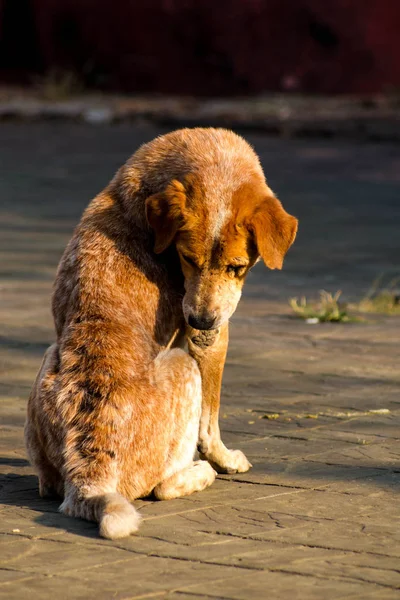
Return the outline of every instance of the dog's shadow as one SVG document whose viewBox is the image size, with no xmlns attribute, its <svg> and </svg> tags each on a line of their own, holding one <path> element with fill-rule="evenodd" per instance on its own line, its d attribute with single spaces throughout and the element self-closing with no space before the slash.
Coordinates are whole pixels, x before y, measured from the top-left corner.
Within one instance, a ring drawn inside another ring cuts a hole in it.
<svg viewBox="0 0 400 600">
<path fill-rule="evenodd" d="M 9 529 L 11 533 L 15 528 L 19 530 L 18 534 L 40 537 L 43 532 L 42 527 L 48 528 L 45 532 L 47 538 L 53 531 L 58 537 L 61 530 L 68 533 L 99 540 L 98 525 L 81 519 L 73 518 L 64 515 L 59 512 L 59 507 L 62 501 L 60 497 L 48 498 L 41 498 L 39 494 L 38 477 L 33 474 L 17 473 L 19 469 L 26 471 L 31 470 L 29 462 L 25 459 L 9 457 L 0 457 L 0 467 L 11 467 L 15 470 L 6 474 L 0 474 L 0 505 L 14 507 L 15 511 L 9 511 L 3 523 L 4 530 Z M 138 501 L 143 505 L 155 500 L 150 498 Z"/>
</svg>

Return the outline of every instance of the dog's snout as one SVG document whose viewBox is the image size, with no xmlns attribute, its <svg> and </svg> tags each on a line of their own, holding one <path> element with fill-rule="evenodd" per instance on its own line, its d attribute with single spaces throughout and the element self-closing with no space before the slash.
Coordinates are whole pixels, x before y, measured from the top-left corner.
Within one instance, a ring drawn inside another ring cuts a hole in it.
<svg viewBox="0 0 400 600">
<path fill-rule="evenodd" d="M 188 324 L 195 329 L 202 330 L 207 330 L 212 329 L 216 321 L 216 315 L 211 313 L 203 314 L 195 315 L 191 314 L 188 318 Z"/>
</svg>

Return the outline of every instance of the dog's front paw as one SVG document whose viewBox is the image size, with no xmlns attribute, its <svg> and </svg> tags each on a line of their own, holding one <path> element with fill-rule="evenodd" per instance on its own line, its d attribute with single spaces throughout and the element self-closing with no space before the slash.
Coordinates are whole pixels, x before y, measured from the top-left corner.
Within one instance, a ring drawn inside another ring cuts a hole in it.
<svg viewBox="0 0 400 600">
<path fill-rule="evenodd" d="M 238 450 L 228 450 L 222 443 L 217 449 L 213 448 L 212 450 L 205 453 L 200 452 L 200 456 L 203 460 L 207 460 L 216 471 L 221 474 L 243 473 L 248 471 L 252 466 L 252 465 L 242 451 Z"/>
<path fill-rule="evenodd" d="M 243 473 L 248 471 L 252 466 L 252 465 L 247 458 L 243 452 L 239 450 L 230 450 L 230 456 L 232 460 L 232 464 L 229 464 L 227 468 L 227 472 L 234 472 Z"/>
<path fill-rule="evenodd" d="M 248 471 L 252 466 L 243 452 L 239 450 L 228 450 L 229 454 L 228 454 L 227 458 L 221 466 L 222 472 L 227 473 L 243 473 Z"/>
</svg>

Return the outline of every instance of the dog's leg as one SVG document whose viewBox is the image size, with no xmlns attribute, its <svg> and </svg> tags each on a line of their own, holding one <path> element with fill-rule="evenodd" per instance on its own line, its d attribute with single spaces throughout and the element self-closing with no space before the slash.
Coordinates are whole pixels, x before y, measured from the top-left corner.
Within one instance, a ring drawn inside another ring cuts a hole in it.
<svg viewBox="0 0 400 600">
<path fill-rule="evenodd" d="M 24 432 L 26 449 L 31 463 L 35 468 L 38 474 L 39 484 L 39 494 L 43 498 L 58 496 L 63 496 L 63 484 L 61 476 L 58 470 L 49 460 L 46 453 L 43 436 L 43 432 L 46 432 L 46 425 L 45 420 L 40 418 L 41 412 L 40 407 L 43 401 L 43 392 L 42 387 L 44 387 L 46 393 L 51 395 L 58 366 L 58 348 L 56 344 L 52 344 L 46 351 L 37 377 L 29 398 L 28 404 L 27 419 Z"/>
<path fill-rule="evenodd" d="M 28 420 L 25 427 L 25 441 L 30 461 L 34 467 L 38 475 L 39 485 L 39 493 L 40 497 L 45 498 L 63 497 L 63 484 L 61 476 L 57 470 L 50 463 L 44 451 L 36 429 L 36 425 L 32 422 Z"/>
<path fill-rule="evenodd" d="M 200 460 L 195 462 L 190 466 L 176 473 L 163 481 L 155 487 L 154 492 L 155 497 L 159 500 L 167 500 L 189 495 L 195 492 L 200 491 L 211 485 L 214 481 L 217 474 L 207 461 Z"/>
<path fill-rule="evenodd" d="M 152 471 L 158 474 L 151 488 L 156 484 L 156 496 L 162 498 L 173 497 L 198 490 L 212 483 L 216 475 L 210 466 L 198 468 L 195 476 L 191 471 L 197 440 L 201 406 L 201 378 L 196 362 L 180 349 L 162 351 L 149 368 L 149 378 L 151 386 L 148 390 L 144 381 L 142 394 L 154 395 L 155 414 L 149 413 L 146 418 L 157 419 L 151 439 L 142 439 L 142 447 L 138 439 L 135 450 L 142 453 L 142 468 L 148 473 L 129 472 L 127 465 L 123 466 L 126 472 L 122 473 L 113 452 L 99 454 L 97 449 L 96 461 L 82 460 L 79 446 L 74 445 L 75 433 L 70 431 L 71 442 L 68 455 L 67 467 L 69 471 L 65 499 L 60 508 L 64 514 L 99 522 L 101 536 L 111 539 L 124 537 L 138 530 L 140 517 L 130 502 L 117 491 L 129 489 L 140 489 L 142 482 Z M 132 482 L 136 476 L 139 481 L 136 487 Z M 158 401 L 160 406 L 157 412 Z"/>
<path fill-rule="evenodd" d="M 200 422 L 198 447 L 200 456 L 209 462 L 214 469 L 221 473 L 245 472 L 252 466 L 240 450 L 228 450 L 221 440 L 218 421 L 219 413 L 221 384 L 229 337 L 228 324 L 224 324 L 219 330 L 198 331 L 188 327 L 187 332 L 189 353 L 196 361 L 199 367 L 202 378 L 202 410 Z"/>
<path fill-rule="evenodd" d="M 188 495 L 194 492 L 203 490 L 214 482 L 216 473 L 207 461 L 193 461 L 198 439 L 198 433 L 201 410 L 202 388 L 200 373 L 195 361 L 186 353 L 179 349 L 165 352 L 156 360 L 158 385 L 165 396 L 173 398 L 172 405 L 176 407 L 171 411 L 171 417 L 174 421 L 174 426 L 168 452 L 168 460 L 165 465 L 162 480 L 154 489 L 154 494 L 157 499 L 162 500 L 170 499 Z"/>
</svg>

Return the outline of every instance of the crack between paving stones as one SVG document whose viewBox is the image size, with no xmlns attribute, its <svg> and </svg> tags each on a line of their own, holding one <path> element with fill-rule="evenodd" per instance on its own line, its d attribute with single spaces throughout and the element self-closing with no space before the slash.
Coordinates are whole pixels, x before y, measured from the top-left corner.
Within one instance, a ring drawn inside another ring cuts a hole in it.
<svg viewBox="0 0 400 600">
<path fill-rule="evenodd" d="M 179 515 L 183 518 L 188 521 L 192 523 L 198 524 L 202 522 L 195 519 L 196 518 L 191 518 L 185 514 L 181 515 Z M 218 524 L 218 520 L 213 519 L 208 513 L 209 512 L 204 512 L 202 516 L 206 517 L 207 519 L 213 523 Z M 210 510 L 209 511 L 213 510 L 213 508 L 210 508 L 206 510 Z"/>
<path fill-rule="evenodd" d="M 79 542 L 75 540 L 73 541 L 58 539 L 53 539 L 49 537 L 43 536 L 36 536 L 32 534 L 13 533 L 7 532 L 0 532 L 0 535 L 5 535 L 10 537 L 21 538 L 26 539 L 32 541 L 48 541 L 53 543 L 57 543 L 66 544 L 77 546 L 94 546 L 98 547 L 100 542 L 105 541 L 101 538 L 97 538 L 94 542 Z M 50 533 L 47 535 L 61 535 L 69 532 L 61 531 L 60 532 Z M 111 544 L 101 544 L 102 547 L 118 547 Z M 77 535 L 82 535 L 78 533 Z"/>
<path fill-rule="evenodd" d="M 253 437 L 250 439 L 246 439 L 241 441 L 241 445 L 246 445 L 247 443 L 251 443 L 265 441 L 272 438 L 276 436 L 276 434 L 270 433 L 270 434 L 257 437 Z M 311 427 L 301 427 L 296 431 L 305 432 L 310 432 L 321 429 L 326 428 L 332 428 L 332 423 L 325 423 L 323 424 L 315 425 Z M 282 437 L 290 437 L 291 430 L 289 427 L 287 430 L 287 436 L 285 436 L 285 431 L 282 432 Z M 222 433 L 227 432 L 234 434 L 236 434 L 239 432 L 223 429 L 222 427 L 221 431 Z M 340 420 L 341 423 L 346 423 L 355 419 L 348 419 L 346 420 Z M 245 431 L 246 435 L 248 435 L 248 431 Z M 304 438 L 298 438 L 302 440 Z M 344 431 L 348 434 L 349 432 Z"/>
<path fill-rule="evenodd" d="M 398 573 L 400 573 L 400 569 L 389 568 L 372 566 L 368 565 L 353 564 L 350 566 L 359 567 L 357 568 L 373 569 L 383 571 Z M 346 563 L 343 563 L 339 561 L 336 561 L 336 564 L 347 566 Z"/>
<path fill-rule="evenodd" d="M 340 520 L 346 520 L 344 519 L 338 519 L 326 517 L 315 517 L 308 515 L 278 511 L 267 512 L 264 510 L 257 510 L 253 508 L 248 509 L 253 513 L 255 513 L 263 515 L 267 514 L 273 522 L 275 520 L 272 514 L 292 517 L 307 522 L 313 522 L 320 523 L 321 521 L 325 521 L 334 522 Z M 264 522 L 260 519 L 251 518 L 251 517 L 243 515 L 238 515 L 242 518 L 252 520 Z M 235 511 L 240 512 L 241 508 L 234 506 L 229 507 Z"/>
<path fill-rule="evenodd" d="M 48 574 L 54 576 L 67 576 L 74 573 L 83 573 L 86 571 L 93 569 L 98 569 L 107 566 L 112 565 L 110 566 L 118 565 L 125 562 L 131 561 L 135 559 L 140 559 L 143 555 L 139 553 L 135 553 L 136 556 L 132 557 L 127 557 L 116 560 L 110 560 L 101 563 L 64 570 L 59 571 L 55 574 Z M 122 548 L 116 547 L 120 550 Z"/>
<path fill-rule="evenodd" d="M 23 569 L 19 569 L 11 567 L 3 566 L 5 565 L 0 565 L 0 571 L 15 572 L 19 573 L 23 573 L 27 574 L 32 575 L 32 572 L 28 571 L 24 571 Z"/>
<path fill-rule="evenodd" d="M 386 469 L 381 469 L 378 467 L 360 467 L 356 466 L 355 468 L 367 468 L 372 470 L 376 469 L 377 470 L 381 470 L 382 472 L 371 475 L 353 476 L 351 481 L 360 481 L 364 479 L 369 479 L 374 478 L 372 479 L 383 477 L 388 474 Z M 354 494 L 350 492 L 330 490 L 328 486 L 332 484 L 326 484 L 326 486 L 319 486 L 316 488 L 311 488 L 315 491 L 319 491 L 323 492 L 327 491 L 332 493 L 352 495 L 363 495 L 359 493 Z M 319 464 L 317 460 L 312 462 Z M 391 472 L 397 474 L 397 470 Z M 354 466 L 352 465 L 341 465 L 344 466 Z M 328 489 L 322 489 L 326 487 Z"/>
<path fill-rule="evenodd" d="M 229 566 L 224 563 L 191 558 L 179 557 L 153 552 L 149 553 L 120 546 L 117 544 L 113 544 L 102 547 L 109 547 L 133 554 L 138 558 L 143 556 L 181 561 L 196 564 L 213 565 L 226 567 Z M 115 561 L 88 567 L 84 567 L 81 569 L 71 569 L 58 573 L 62 575 L 73 572 L 79 572 L 88 568 L 97 568 L 109 564 L 113 564 L 127 561 L 131 558 L 126 558 Z M 77 546 L 94 546 L 98 547 L 98 544 L 90 543 L 81 543 L 65 541 L 61 543 Z M 263 570 L 262 568 L 252 567 L 246 567 L 241 565 L 237 565 L 238 568 L 251 571 L 257 570 L 258 571 Z M 48 541 L 59 544 L 60 540 L 54 540 L 46 538 L 27 538 L 32 540 Z M 29 573 L 25 571 L 17 569 L 3 569 L 24 573 Z M 54 576 L 51 574 L 46 574 L 38 572 L 34 575 L 39 575 Z M 142 539 L 154 539 L 143 535 Z M 205 534 L 210 532 L 201 532 Z M 21 537 L 29 537 L 27 536 L 18 536 Z M 4 534 L 7 535 L 14 535 L 12 534 Z M 0 565 L 0 571 L 2 568 Z"/>
<path fill-rule="evenodd" d="M 360 465 L 348 464 L 331 462 L 327 462 L 312 460 L 308 460 L 310 463 L 337 467 L 355 469 L 364 469 L 369 468 L 372 470 L 376 470 L 381 471 L 387 473 L 400 473 L 400 471 L 398 468 L 382 467 L 374 466 L 368 467 Z M 298 461 L 301 462 L 303 461 Z"/>
<path fill-rule="evenodd" d="M 7 585 L 17 583 L 17 584 L 23 581 L 25 582 L 31 580 L 44 577 L 57 579 L 63 578 L 63 574 L 57 575 L 59 574 L 47 574 L 36 572 L 38 573 L 31 574 L 27 577 L 16 580 L 10 581 L 2 582 L 2 585 Z M 122 600 L 138 600 L 146 598 L 150 598 L 160 596 L 165 596 L 165 595 L 173 592 L 173 590 L 164 590 L 160 592 L 151 592 L 147 594 L 126 597 Z M 15 572 L 28 573 L 25 571 L 13 571 Z"/>
<path fill-rule="evenodd" d="M 262 482 L 238 479 L 239 478 L 224 478 L 223 481 L 231 481 L 248 485 L 278 487 L 313 492 L 326 493 L 326 492 L 334 494 L 343 495 L 358 496 L 362 494 L 349 491 L 333 490 L 328 488 L 331 484 L 320 485 L 317 487 L 306 487 L 294 485 L 282 484 L 267 482 Z M 371 478 L 371 475 L 365 475 L 360 477 L 352 477 L 353 481 L 359 481 L 363 479 Z M 373 478 L 385 477 L 386 472 L 373 474 Z M 249 502 L 258 498 L 249 498 Z"/>
<path fill-rule="evenodd" d="M 154 552 L 148 553 L 130 549 L 126 548 L 122 548 L 118 546 L 113 546 L 124 550 L 127 552 L 141 556 L 146 556 L 149 558 L 158 558 L 186 562 L 194 564 L 205 565 L 212 565 L 224 567 L 230 567 L 231 565 L 224 563 L 208 560 L 185 557 L 179 557 L 171 555 Z M 240 565 L 235 564 L 234 567 L 240 569 L 247 571 L 261 571 L 266 570 L 261 567 L 256 567 Z M 124 559 L 124 561 L 117 561 L 119 562 L 123 562 L 130 559 Z"/>
<path fill-rule="evenodd" d="M 194 595 L 200 595 L 208 598 L 212 598 L 215 600 L 237 600 L 234 598 L 226 597 L 218 595 L 206 594 L 201 593 L 203 592 L 190 592 L 190 589 L 200 585 L 198 581 L 197 583 L 192 584 L 171 590 L 167 593 L 179 593 L 183 594 L 184 593 Z M 218 584 L 222 583 L 226 581 L 230 583 L 232 582 L 232 578 L 233 580 L 240 578 L 236 576 L 232 577 L 227 577 L 219 578 L 212 580 L 212 584 Z M 223 566 L 229 566 L 228 564 Z"/>
<path fill-rule="evenodd" d="M 205 598 L 211 598 L 215 600 L 235 600 L 237 599 L 231 597 L 223 596 L 218 595 L 218 596 L 207 594 L 202 593 L 178 590 L 176 590 L 172 593 L 179 594 L 184 594 Z"/>
<path fill-rule="evenodd" d="M 329 441 L 359 446 L 360 442 L 357 440 L 351 440 L 339 438 L 332 436 L 327 436 L 323 438 L 313 437 L 308 438 L 292 436 L 288 435 L 280 435 L 276 434 L 271 436 L 271 438 L 275 438 L 287 440 L 292 440 L 308 442 L 318 442 Z M 381 442 L 373 441 L 367 444 L 370 445 L 376 445 Z M 361 435 L 371 435 L 369 434 L 358 434 Z M 398 439 L 396 438 L 390 438 L 393 439 Z"/>
<path fill-rule="evenodd" d="M 253 534 L 249 534 L 248 536 L 220 531 L 214 531 L 213 534 L 216 535 L 232 537 L 245 540 L 251 540 L 261 542 L 268 542 L 276 544 L 282 544 L 286 546 L 291 546 L 329 550 L 330 551 L 350 553 L 360 555 L 367 555 L 376 556 L 395 559 L 398 560 L 399 556 L 384 554 L 379 552 L 355 550 L 354 549 L 333 547 L 317 544 L 310 544 L 264 537 L 264 538 L 254 536 Z M 208 531 L 198 530 L 202 533 L 209 533 Z"/>
<path fill-rule="evenodd" d="M 37 492 L 38 490 L 38 486 L 34 486 L 34 487 L 25 488 L 14 490 L 10 493 L 16 493 L 18 494 L 23 493 L 28 491 L 32 491 Z M 13 478 L 6 478 L 6 481 L 3 482 L 2 488 L 9 485 L 13 483 L 15 479 Z M 1 501 L 3 499 L 1 498 L 0 498 Z"/>
<path fill-rule="evenodd" d="M 6 569 L 5 564 L 6 566 L 9 562 L 17 560 L 21 558 L 25 558 L 31 554 L 34 549 L 35 548 L 31 545 L 32 546 L 27 545 L 29 546 L 23 551 L 16 555 L 11 558 L 3 560 L 0 561 L 0 568 L 2 568 Z"/>
<path fill-rule="evenodd" d="M 372 435 L 375 437 L 381 438 L 384 440 L 388 439 L 389 440 L 395 440 L 399 441 L 400 437 L 395 437 L 388 434 L 373 433 L 373 434 L 368 433 L 359 431 L 351 431 L 338 429 L 334 429 L 334 431 L 347 434 L 352 434 L 361 436 L 366 435 Z M 358 420 L 356 419 L 350 419 L 353 420 Z"/>
<path fill-rule="evenodd" d="M 115 561 L 102 563 L 85 567 L 59 571 L 55 574 L 38 572 L 34 573 L 18 569 L 6 568 L 0 567 L 0 570 L 2 570 L 30 575 L 28 579 L 36 576 L 55 577 L 68 577 L 68 575 L 75 573 L 83 573 L 88 570 L 100 568 L 104 566 L 124 563 L 132 560 L 132 556 Z M 162 559 L 190 563 L 194 565 L 205 565 L 210 566 L 231 567 L 225 563 L 173 556 L 156 553 L 147 553 L 134 551 L 129 549 L 123 548 L 124 551 L 135 555 L 135 558 L 139 559 L 144 556 L 151 558 L 160 558 Z M 241 565 L 234 565 L 234 567 L 245 571 L 264 571 L 265 569 L 257 567 L 253 567 Z M 171 593 L 170 589 L 165 593 Z"/>
<path fill-rule="evenodd" d="M 277 439 L 294 440 L 307 442 L 311 441 L 313 441 L 308 438 L 295 436 L 280 434 L 272 434 L 269 439 Z"/>
<path fill-rule="evenodd" d="M 247 484 L 264 486 L 277 487 L 296 490 L 303 491 L 318 491 L 316 488 L 300 486 L 301 485 L 293 485 L 265 482 L 251 481 L 249 480 L 226 476 L 228 477 L 220 480 Z M 317 489 L 324 487 L 323 485 Z M 326 484 L 327 486 L 331 484 Z"/>
<path fill-rule="evenodd" d="M 354 576 L 349 575 L 335 576 L 326 576 L 318 574 L 306 573 L 293 570 L 278 568 L 269 568 L 271 569 L 266 569 L 266 571 L 299 576 L 308 577 L 330 581 L 351 581 L 365 583 L 394 590 L 398 590 L 399 588 L 395 586 L 365 579 Z"/>
<path fill-rule="evenodd" d="M 157 516 L 145 517 L 142 512 L 143 521 L 150 521 L 173 516 L 177 516 L 189 514 L 195 512 L 210 510 L 218 507 L 222 507 L 226 506 L 226 504 L 218 502 L 212 505 L 204 506 L 182 511 L 178 511 L 173 513 L 169 513 L 165 515 L 159 515 Z M 301 488 L 288 492 L 284 492 L 256 498 L 253 499 L 254 501 L 283 496 L 307 492 L 313 490 L 309 488 Z M 249 498 L 236 500 L 235 503 L 236 504 L 249 501 Z"/>
<path fill-rule="evenodd" d="M 19 573 L 29 575 L 26 577 L 21 577 L 20 579 L 16 580 L 6 581 L 2 581 L 2 586 L 9 585 L 11 584 L 25 582 L 34 579 L 38 576 L 42 576 L 42 574 L 33 574 L 33 576 L 30 572 L 29 574 L 25 571 L 18 571 Z M 2 569 L 0 566 L 0 570 L 4 570 L 11 571 L 11 569 Z"/>
<path fill-rule="evenodd" d="M 153 598 L 163 596 L 172 592 L 168 590 L 166 591 L 162 590 L 164 591 L 154 592 L 155 593 L 151 592 L 150 593 L 126 597 L 122 598 L 122 600 L 139 600 L 149 598 Z"/>
<path fill-rule="evenodd" d="M 227 543 L 231 543 L 231 540 L 227 540 L 215 542 L 211 542 L 209 541 L 198 544 L 193 545 L 188 543 L 181 542 L 177 542 L 163 538 L 158 536 L 153 536 L 147 535 L 145 536 L 141 536 L 140 539 L 144 539 L 155 540 L 160 541 L 167 544 L 189 548 L 197 548 L 205 546 L 209 546 L 222 545 Z"/>
</svg>

